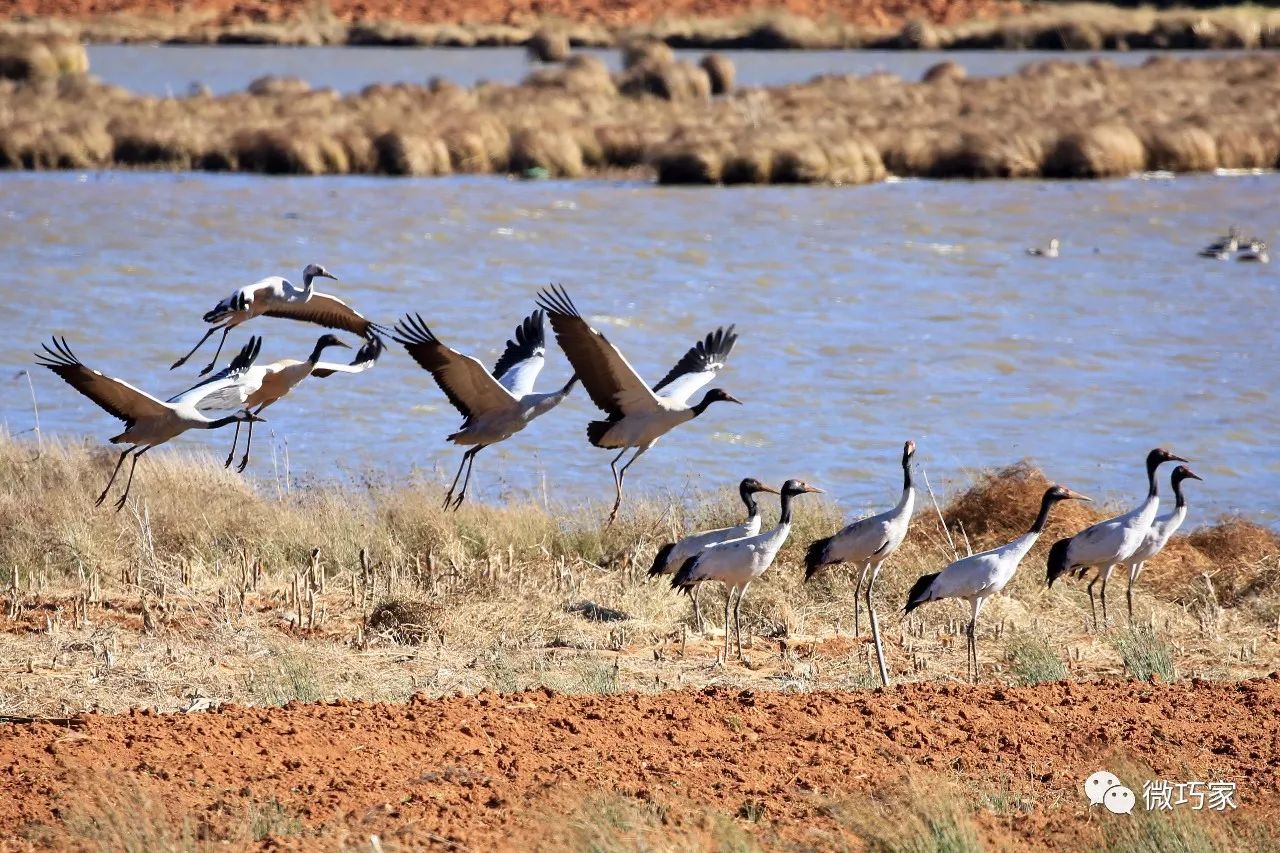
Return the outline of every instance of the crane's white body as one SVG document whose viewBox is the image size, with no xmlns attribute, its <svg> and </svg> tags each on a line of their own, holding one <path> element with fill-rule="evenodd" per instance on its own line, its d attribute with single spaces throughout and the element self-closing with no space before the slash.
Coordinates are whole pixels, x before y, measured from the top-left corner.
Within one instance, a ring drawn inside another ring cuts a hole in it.
<svg viewBox="0 0 1280 853">
<path fill-rule="evenodd" d="M 846 562 L 862 567 L 854 594 L 854 632 L 860 634 L 861 594 L 865 586 L 865 597 L 882 684 L 888 686 L 889 678 L 873 598 L 873 590 L 883 564 L 900 546 L 906 537 L 914 510 L 916 495 L 911 468 L 915 445 L 912 440 L 904 444 L 902 463 L 904 478 L 902 492 L 896 505 L 889 510 L 851 523 L 831 537 L 815 541 L 808 548 L 805 559 L 806 581 L 824 566 Z"/>
<path fill-rule="evenodd" d="M 708 581 L 719 581 L 732 591 L 742 591 L 771 566 L 790 533 L 791 525 L 789 521 L 780 524 L 766 532 L 726 541 L 704 548 L 697 556 L 696 562 L 686 580 L 690 583 L 698 583 Z"/>
<path fill-rule="evenodd" d="M 666 575 L 673 574 L 689 559 L 708 547 L 739 539 L 756 536 L 760 531 L 762 517 L 757 508 L 744 523 L 694 534 L 677 541 L 672 549 L 667 553 L 660 569 L 652 574 L 657 575 Z"/>
<path fill-rule="evenodd" d="M 1149 529 L 1140 546 L 1128 559 L 1129 579 L 1126 595 L 1129 622 L 1133 621 L 1133 588 L 1146 563 L 1164 549 L 1175 532 L 1181 527 L 1187 516 L 1188 508 L 1182 484 L 1186 479 L 1202 479 L 1184 466 L 1179 466 L 1172 474 L 1171 483 L 1175 498 L 1175 506 L 1173 510 L 1156 518 Z"/>
<path fill-rule="evenodd" d="M 1114 564 L 1127 561 L 1141 546 L 1158 512 L 1159 500 L 1158 495 L 1148 495 L 1141 505 L 1129 512 L 1097 523 L 1072 537 L 1067 553 L 1072 563 L 1082 573 L 1090 568 L 1107 569 Z"/>
<path fill-rule="evenodd" d="M 739 401 L 719 390 L 711 390 L 696 406 L 687 405 L 692 394 L 710 382 L 722 368 L 736 341 L 733 326 L 710 333 L 691 348 L 662 380 L 650 388 L 619 350 L 585 320 L 563 288 L 555 285 L 539 294 L 538 303 L 548 313 L 558 341 L 596 406 L 608 415 L 607 419 L 590 422 L 586 431 L 592 446 L 622 450 L 611 462 L 617 495 L 608 520 L 614 522 L 621 503 L 626 470 L 664 434 L 700 415 L 712 401 Z M 617 465 L 629 447 L 637 450 L 620 470 Z"/>
<path fill-rule="evenodd" d="M 928 587 L 921 602 L 935 601 L 950 598 L 966 600 L 972 605 L 975 618 L 986 599 L 1002 591 L 1013 578 L 1022 560 L 1031 549 L 1039 537 L 1039 533 L 1029 532 L 1001 546 L 957 560 L 943 569 Z"/>
<path fill-rule="evenodd" d="M 220 302 L 208 313 L 212 318 L 207 322 L 218 322 L 231 321 L 237 325 L 262 314 L 273 307 L 282 307 L 292 304 L 307 302 L 314 293 L 314 281 L 309 277 L 304 278 L 304 285 L 300 288 L 282 276 L 268 276 L 254 283 L 238 288 Z"/>
<path fill-rule="evenodd" d="M 542 312 L 536 311 L 521 323 L 491 373 L 478 360 L 447 347 L 435 337 L 420 316 L 406 316 L 397 326 L 396 341 L 402 344 L 419 365 L 430 372 L 437 384 L 464 419 L 461 428 L 446 438 L 454 444 L 469 446 L 445 500 L 445 506 L 449 505 L 464 468 L 467 473 L 454 507 L 460 506 L 469 482 L 472 459 L 482 448 L 505 440 L 522 430 L 535 419 L 553 409 L 566 397 L 577 380 L 576 376 L 558 391 L 538 393 L 532 390 L 545 363 L 545 342 Z"/>
</svg>

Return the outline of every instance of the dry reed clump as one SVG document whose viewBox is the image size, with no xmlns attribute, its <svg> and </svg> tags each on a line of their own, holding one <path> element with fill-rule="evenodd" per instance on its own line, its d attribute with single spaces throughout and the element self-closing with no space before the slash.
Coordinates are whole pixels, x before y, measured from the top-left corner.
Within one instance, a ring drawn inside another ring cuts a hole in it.
<svg viewBox="0 0 1280 853">
<path fill-rule="evenodd" d="M 704 68 L 685 62 L 665 62 L 654 59 L 648 59 L 628 68 L 618 79 L 618 89 L 622 94 L 633 97 L 651 95 L 670 101 L 705 101 L 711 97 L 712 85 L 708 72 Z"/>
<path fill-rule="evenodd" d="M 976 552 L 1006 542 L 1026 532 L 1039 509 L 1044 492 L 1051 484 L 1040 469 L 1025 460 L 1011 466 L 982 474 L 972 486 L 950 500 L 943 510 L 948 527 L 967 536 Z M 1054 508 L 1041 539 L 1047 543 L 1075 533 L 1102 518 L 1099 509 L 1090 504 L 1078 501 L 1065 501 Z"/>
<path fill-rule="evenodd" d="M 256 96 L 280 96 L 304 94 L 311 91 L 310 83 L 300 78 L 274 75 L 265 75 L 252 80 L 245 91 Z"/>
<path fill-rule="evenodd" d="M 922 77 L 922 82 L 927 83 L 959 82 L 967 78 L 967 71 L 964 66 L 954 60 L 946 60 L 930 66 Z"/>
<path fill-rule="evenodd" d="M 1144 134 L 1147 152 L 1146 169 L 1175 172 L 1210 171 L 1218 167 L 1217 145 L 1213 135 L 1202 128 L 1190 125 L 1181 125 L 1151 129 Z"/>
<path fill-rule="evenodd" d="M 433 626 L 438 624 L 442 615 L 440 605 L 420 598 L 396 597 L 381 601 L 372 608 L 367 619 L 369 631 L 387 634 L 398 642 L 409 644 L 421 643 L 440 632 Z"/>
<path fill-rule="evenodd" d="M 565 61 L 570 55 L 570 42 L 568 34 L 564 30 L 542 27 L 535 31 L 530 37 L 526 45 L 527 52 L 532 60 L 543 63 L 557 63 Z"/>
<path fill-rule="evenodd" d="M 393 130 L 380 134 L 373 139 L 373 146 L 376 151 L 380 171 L 386 174 L 409 176 L 427 176 L 446 175 L 452 173 L 452 159 L 447 145 L 440 138 L 407 133 Z"/>
<path fill-rule="evenodd" d="M 1123 125 L 1104 125 L 1087 130 L 1069 133 L 1061 138 L 1050 148 L 1044 161 L 1044 174 L 1049 177 L 1072 178 L 1099 178 L 1131 175 L 1147 167 L 1147 153 L 1143 142 L 1133 130 Z"/>
<path fill-rule="evenodd" d="M 712 95 L 724 95 L 729 93 L 733 90 L 736 76 L 736 69 L 732 60 L 722 54 L 714 53 L 709 53 L 700 60 L 699 65 L 706 73 L 710 84 Z"/>
<path fill-rule="evenodd" d="M 511 171 L 521 174 L 531 174 L 536 170 L 544 170 L 549 177 L 570 178 L 582 177 L 586 172 L 582 148 L 572 133 L 563 130 L 538 127 L 517 130 L 512 136 L 510 166 Z"/>
<path fill-rule="evenodd" d="M 670 65 L 676 62 L 674 51 L 665 42 L 653 39 L 632 39 L 622 45 L 622 62 L 624 71 L 629 70 L 643 64 Z"/>
<path fill-rule="evenodd" d="M 65 75 L 81 75 L 89 73 L 89 65 L 87 53 L 82 44 L 69 38 L 54 36 L 40 38 L 29 38 L 14 37 L 0 38 L 0 79 L 25 80 L 53 79 Z"/>
</svg>

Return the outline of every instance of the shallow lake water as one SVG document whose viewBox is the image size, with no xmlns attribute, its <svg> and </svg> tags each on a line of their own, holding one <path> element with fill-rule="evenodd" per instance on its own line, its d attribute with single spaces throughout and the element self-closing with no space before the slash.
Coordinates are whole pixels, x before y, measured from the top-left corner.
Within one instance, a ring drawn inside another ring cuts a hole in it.
<svg viewBox="0 0 1280 853">
<path fill-rule="evenodd" d="M 316 87 L 332 87 L 346 94 L 377 82 L 425 82 L 435 75 L 469 87 L 479 80 L 515 84 L 534 69 L 522 48 L 448 48 L 90 45 L 89 52 L 92 72 L 106 82 L 151 95 L 184 95 L 193 82 L 203 83 L 217 95 L 242 90 L 255 78 L 268 74 L 300 77 Z M 1140 65 L 1152 54 L 1148 51 L 1118 52 L 960 51 L 721 51 L 736 64 L 739 86 L 778 85 L 806 81 L 820 74 L 865 74 L 884 70 L 917 81 L 931 65 L 948 58 L 963 64 L 971 76 L 983 77 L 1009 74 L 1029 62 L 1049 59 L 1079 62 L 1103 55 L 1122 65 Z M 600 58 L 615 70 L 621 67 L 618 50 L 583 50 Z M 1162 56 L 1211 56 L 1232 53 L 1207 51 L 1161 51 Z M 677 55 L 695 62 L 707 51 L 677 51 Z"/>
<path fill-rule="evenodd" d="M 604 182 L 519 182 L 502 179 L 271 178 L 248 175 L 0 173 L 0 257 L 4 257 L 3 426 L 16 435 L 33 426 L 24 368 L 43 338 L 63 334 L 85 363 L 163 397 L 188 388 L 212 347 L 175 372 L 166 368 L 202 334 L 201 314 L 233 288 L 272 273 L 296 277 L 306 262 L 322 262 L 342 278 L 325 285 L 387 325 L 405 311 L 420 311 L 443 341 L 491 363 L 543 284 L 559 281 L 646 377 L 656 381 L 696 338 L 719 324 L 738 323 L 740 341 L 718 383 L 746 405 L 720 405 L 665 438 L 631 470 L 632 492 L 687 494 L 752 475 L 775 481 L 796 475 L 826 488 L 852 512 L 892 502 L 901 484 L 897 461 L 903 439 L 914 438 L 935 489 L 958 488 L 977 471 L 1030 457 L 1052 477 L 1101 500 L 1133 503 L 1143 491 L 1142 456 L 1158 443 L 1189 457 L 1205 480 L 1188 488 L 1197 519 L 1238 511 L 1275 520 L 1280 483 L 1280 347 L 1277 267 L 1198 259 L 1195 250 L 1234 222 L 1266 239 L 1280 233 L 1280 175 L 1082 182 L 898 182 L 857 188 L 751 187 L 715 190 Z M 293 481 L 354 475 L 451 477 L 462 452 L 442 441 L 461 421 L 428 376 L 395 346 L 371 374 L 309 381 L 272 409 L 255 442 L 254 476 L 281 477 L 286 446 Z M 583 427 L 598 414 L 580 388 L 557 410 L 478 457 L 472 495 L 481 500 L 611 498 L 610 453 L 587 446 Z M 44 434 L 105 441 L 119 424 L 45 370 L 32 369 Z M 320 328 L 261 317 L 231 334 L 229 348 L 262 333 L 264 358 L 305 357 Z M 188 434 L 170 446 L 223 457 L 231 429 Z M 539 387 L 559 386 L 570 368 L 554 347 Z M 1064 245 L 1057 261 L 1027 257 L 1023 248 L 1058 236 Z"/>
</svg>

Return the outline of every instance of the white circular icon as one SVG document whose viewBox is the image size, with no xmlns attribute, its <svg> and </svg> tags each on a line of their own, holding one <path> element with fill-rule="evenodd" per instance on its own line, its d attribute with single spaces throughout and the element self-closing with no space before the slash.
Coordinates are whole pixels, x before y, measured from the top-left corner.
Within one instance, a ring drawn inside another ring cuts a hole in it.
<svg viewBox="0 0 1280 853">
<path fill-rule="evenodd" d="M 1097 771 L 1090 775 L 1085 781 L 1084 785 L 1085 793 L 1090 805 L 1098 805 L 1103 803 L 1107 791 L 1114 787 L 1121 786 L 1120 780 L 1112 773 L 1105 771 Z"/>
<path fill-rule="evenodd" d="M 1104 801 L 1105 808 L 1114 814 L 1129 814 L 1133 811 L 1136 801 L 1135 793 L 1130 789 L 1122 785 L 1116 785 L 1111 787 L 1105 792 Z"/>
</svg>

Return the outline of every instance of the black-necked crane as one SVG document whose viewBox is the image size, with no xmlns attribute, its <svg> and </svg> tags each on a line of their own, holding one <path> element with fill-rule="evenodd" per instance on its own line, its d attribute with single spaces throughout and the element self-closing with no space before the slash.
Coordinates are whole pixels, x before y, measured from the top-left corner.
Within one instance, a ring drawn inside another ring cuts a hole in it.
<svg viewBox="0 0 1280 853">
<path fill-rule="evenodd" d="M 1059 257 L 1060 247 L 1060 242 L 1058 238 L 1052 238 L 1046 247 L 1034 247 L 1026 249 L 1026 254 L 1031 256 L 1042 257 L 1053 259 Z"/>
<path fill-rule="evenodd" d="M 915 451 L 914 441 L 907 441 L 904 445 L 901 461 L 903 473 L 903 488 L 898 503 L 887 511 L 853 522 L 832 536 L 815 541 L 808 547 L 805 560 L 805 578 L 806 582 L 825 566 L 848 562 L 861 569 L 854 596 L 855 635 L 860 631 L 860 595 L 865 583 L 865 596 L 881 680 L 887 686 L 889 680 L 874 606 L 873 589 L 883 563 L 895 552 L 905 539 L 913 512 L 916 494 L 912 473 L 912 461 Z"/>
<path fill-rule="evenodd" d="M 689 398 L 718 374 L 737 340 L 733 326 L 718 329 L 696 343 L 651 390 L 617 348 L 583 318 L 563 287 L 553 286 L 539 293 L 538 302 L 547 312 L 558 342 L 596 406 L 609 416 L 588 424 L 587 438 L 594 447 L 621 450 L 611 463 L 617 496 L 608 520 L 612 525 L 620 506 L 626 470 L 664 434 L 702 414 L 713 402 L 742 402 L 720 389 L 710 389 L 696 405 L 688 405 Z M 637 451 L 619 471 L 617 464 L 631 447 Z"/>
<path fill-rule="evenodd" d="M 430 373 L 450 402 L 465 417 L 461 429 L 447 437 L 456 444 L 472 446 L 464 454 L 456 476 L 445 498 L 444 507 L 458 508 L 465 497 L 475 455 L 487 446 L 503 441 L 523 429 L 534 419 L 550 411 L 567 396 L 578 378 L 575 374 L 557 391 L 535 394 L 533 387 L 545 361 L 545 336 L 542 310 L 534 312 L 519 325 L 491 373 L 474 357 L 464 355 L 440 343 L 419 315 L 406 316 L 396 326 L 394 340 L 403 345 L 416 362 Z M 454 494 L 465 467 L 466 475 L 455 499 Z"/>
<path fill-rule="evenodd" d="M 1244 262 L 1269 263 L 1268 247 L 1266 241 L 1256 240 L 1249 241 L 1248 245 L 1240 250 L 1236 257 L 1238 261 Z"/>
<path fill-rule="evenodd" d="M 1233 224 L 1229 229 L 1227 234 L 1207 246 L 1199 252 L 1199 256 L 1222 260 L 1228 260 L 1231 254 L 1239 248 L 1241 235 L 1239 229 Z"/>
<path fill-rule="evenodd" d="M 1133 610 L 1132 593 L 1134 585 L 1144 568 L 1146 562 L 1163 550 L 1173 535 L 1181 526 L 1185 520 L 1188 508 L 1185 496 L 1182 490 L 1182 483 L 1187 479 L 1203 480 L 1184 465 L 1179 465 L 1173 471 L 1171 477 L 1171 486 L 1175 496 L 1175 507 L 1173 511 L 1159 516 L 1152 523 L 1140 546 L 1128 559 L 1129 579 L 1126 594 L 1129 623 L 1133 621 Z"/>
<path fill-rule="evenodd" d="M 729 634 L 731 606 L 737 593 L 736 606 L 732 607 L 735 629 L 738 657 L 743 658 L 740 618 L 741 606 L 749 585 L 770 567 L 789 535 L 792 521 L 792 500 L 798 495 L 808 493 L 822 493 L 822 490 L 795 479 L 788 479 L 780 491 L 780 517 L 777 525 L 770 531 L 709 546 L 686 560 L 672 578 L 671 584 L 674 589 L 685 589 L 691 585 L 714 581 L 722 583 L 726 588 L 724 658 L 726 664 L 729 658 Z"/>
<path fill-rule="evenodd" d="M 361 373 L 374 367 L 384 348 L 382 340 L 376 335 L 367 341 L 349 364 L 320 361 L 324 349 L 332 347 L 350 347 L 331 333 L 319 337 L 306 360 L 284 359 L 252 368 L 258 375 L 254 377 L 258 386 L 244 402 L 244 407 L 258 414 L 288 394 L 305 379 L 312 376 L 323 378 L 337 373 L 352 374 Z M 243 456 L 236 470 L 243 472 L 248 464 L 254 424 L 250 422 Z M 232 446 L 225 463 L 226 468 L 232 464 L 237 445 L 240 427 L 237 423 Z"/>
<path fill-rule="evenodd" d="M 778 490 L 770 487 L 753 478 L 745 478 L 739 484 L 739 494 L 747 510 L 747 519 L 741 524 L 697 533 L 664 545 L 658 551 L 648 574 L 650 578 L 675 573 L 687 560 L 708 546 L 758 534 L 761 526 L 761 515 L 759 506 L 754 495 L 763 492 L 778 494 Z M 699 597 L 701 585 L 697 583 L 691 590 L 696 627 L 699 633 L 704 633 L 704 619 L 700 609 Z"/>
<path fill-rule="evenodd" d="M 967 630 L 968 646 L 967 662 L 968 672 L 974 682 L 978 680 L 978 663 L 976 639 L 976 621 L 987 599 L 1003 590 L 1013 577 L 1021 561 L 1039 538 L 1051 509 L 1058 502 L 1071 499 L 1087 501 L 1091 499 L 1058 485 L 1052 485 L 1044 493 L 1036 519 L 1027 533 L 1002 546 L 957 560 L 939 572 L 920 577 L 910 590 L 904 615 L 928 602 L 952 598 L 967 600 L 971 607 L 971 619 Z"/>
<path fill-rule="evenodd" d="M 1106 600 L 1106 582 L 1112 567 L 1118 563 L 1126 563 L 1141 544 L 1157 514 L 1159 502 L 1156 474 L 1158 466 L 1168 461 L 1189 461 L 1162 448 L 1149 451 L 1145 462 L 1149 487 L 1146 498 L 1138 507 L 1127 513 L 1097 523 L 1075 535 L 1055 542 L 1047 557 L 1047 584 L 1050 588 L 1062 574 L 1074 572 L 1077 578 L 1083 577 L 1091 568 L 1098 572 L 1088 586 L 1094 629 L 1099 629 L 1093 587 L 1101 579 L 1100 593 L 1104 625 L 1108 623 Z"/>
<path fill-rule="evenodd" d="M 386 330 L 367 319 L 338 297 L 314 290 L 314 279 L 320 278 L 338 279 L 321 265 L 309 264 L 303 271 L 303 284 L 301 288 L 281 276 L 270 276 L 236 290 L 202 317 L 211 327 L 191 350 L 171 365 L 171 369 L 181 366 L 218 330 L 223 332 L 213 359 L 199 374 L 204 375 L 213 369 L 230 330 L 258 316 L 275 317 L 313 323 L 330 328 L 351 332 L 369 339 Z"/>
<path fill-rule="evenodd" d="M 130 490 L 138 458 L 152 448 L 161 445 L 191 429 L 214 429 L 236 422 L 262 420 L 245 409 L 224 417 L 210 419 L 198 409 L 201 403 L 211 397 L 238 396 L 242 391 L 236 371 L 249 370 L 260 346 L 260 339 L 251 340 L 232 363 L 233 373 L 205 382 L 164 402 L 121 380 L 107 376 L 86 366 L 74 354 L 64 339 L 54 338 L 51 347 L 46 343 L 37 363 L 49 369 L 104 410 L 125 423 L 125 431 L 109 439 L 114 444 L 130 444 L 120 455 L 109 481 L 95 504 L 102 505 L 127 456 L 132 455 L 132 463 L 125 489 L 115 504 L 117 511 L 123 507 Z"/>
</svg>

